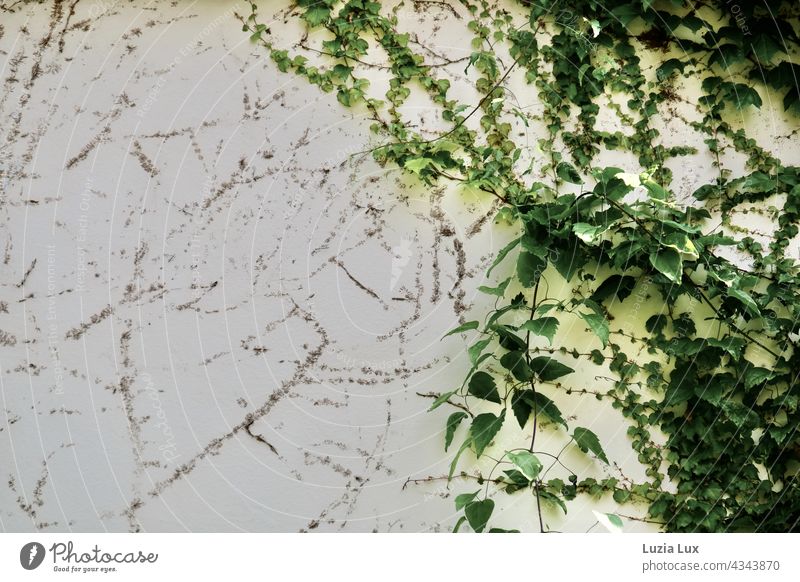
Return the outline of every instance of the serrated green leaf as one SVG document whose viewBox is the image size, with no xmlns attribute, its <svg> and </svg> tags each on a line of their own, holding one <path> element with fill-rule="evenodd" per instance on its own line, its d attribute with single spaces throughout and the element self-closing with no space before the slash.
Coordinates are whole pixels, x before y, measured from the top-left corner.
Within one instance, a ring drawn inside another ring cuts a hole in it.
<svg viewBox="0 0 800 582">
<path fill-rule="evenodd" d="M 547 356 L 539 356 L 531 360 L 530 364 L 530 368 L 535 371 L 540 380 L 545 381 L 552 381 L 574 372 L 574 369 L 562 364 L 556 360 Z"/>
<path fill-rule="evenodd" d="M 321 3 L 316 4 L 308 7 L 302 17 L 312 28 L 318 26 L 324 22 L 329 18 L 331 11 L 328 7 Z"/>
<path fill-rule="evenodd" d="M 469 382 L 468 389 L 470 394 L 478 398 L 487 400 L 499 404 L 501 401 L 494 378 L 486 372 L 478 371 L 471 378 Z"/>
<path fill-rule="evenodd" d="M 530 380 L 532 376 L 531 370 L 527 363 L 524 351 L 511 351 L 503 355 L 500 360 L 501 365 L 512 373 L 515 378 L 521 382 L 525 382 Z"/>
<path fill-rule="evenodd" d="M 474 367 L 478 363 L 478 359 L 481 355 L 483 351 L 490 343 L 492 338 L 486 338 L 476 342 L 468 348 L 468 355 L 471 363 Z"/>
<path fill-rule="evenodd" d="M 479 415 L 474 418 L 470 428 L 470 439 L 474 447 L 477 456 L 480 457 L 486 448 L 492 441 L 499 431 L 502 426 L 505 416 L 505 410 L 504 408 L 498 416 L 491 413 L 484 413 Z"/>
<path fill-rule="evenodd" d="M 574 429 L 572 436 L 579 448 L 585 453 L 591 452 L 606 464 L 610 464 L 604 452 L 596 434 L 587 428 L 578 427 Z"/>
<path fill-rule="evenodd" d="M 468 437 L 462 444 L 458 451 L 451 462 L 449 469 L 448 477 L 448 481 L 452 480 L 453 475 L 457 466 L 458 461 L 463 452 L 469 448 L 472 444 L 471 437 Z"/>
<path fill-rule="evenodd" d="M 536 411 L 543 414 L 552 421 L 562 425 L 566 428 L 567 424 L 556 404 L 549 398 L 540 392 L 531 390 L 525 390 L 522 397 L 527 401 L 531 408 L 535 407 Z"/>
<path fill-rule="evenodd" d="M 553 339 L 558 328 L 559 322 L 557 318 L 551 317 L 540 317 L 542 318 L 532 319 L 527 321 L 518 329 L 527 331 L 533 334 L 542 336 L 547 338 L 550 344 L 552 345 Z"/>
<path fill-rule="evenodd" d="M 603 234 L 608 229 L 608 225 L 593 225 L 586 223 L 575 223 L 572 229 L 576 236 L 586 243 L 592 245 L 596 244 L 601 239 Z"/>
<path fill-rule="evenodd" d="M 773 372 L 767 369 L 758 367 L 749 367 L 744 378 L 745 386 L 748 390 L 759 385 L 773 377 Z"/>
<path fill-rule="evenodd" d="M 562 499 L 556 495 L 547 491 L 540 489 L 538 493 L 539 499 L 546 502 L 556 505 L 561 508 L 565 515 L 567 513 L 567 509 L 566 505 Z"/>
</svg>

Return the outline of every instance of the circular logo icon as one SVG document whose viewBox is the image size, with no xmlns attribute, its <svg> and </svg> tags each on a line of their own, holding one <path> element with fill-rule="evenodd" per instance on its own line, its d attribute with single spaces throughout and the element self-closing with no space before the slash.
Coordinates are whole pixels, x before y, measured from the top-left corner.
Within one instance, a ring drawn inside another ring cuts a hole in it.
<svg viewBox="0 0 800 582">
<path fill-rule="evenodd" d="M 45 549 L 43 545 L 37 542 L 30 542 L 23 546 L 20 552 L 20 562 L 23 568 L 27 570 L 33 570 L 40 566 L 45 557 Z"/>
</svg>

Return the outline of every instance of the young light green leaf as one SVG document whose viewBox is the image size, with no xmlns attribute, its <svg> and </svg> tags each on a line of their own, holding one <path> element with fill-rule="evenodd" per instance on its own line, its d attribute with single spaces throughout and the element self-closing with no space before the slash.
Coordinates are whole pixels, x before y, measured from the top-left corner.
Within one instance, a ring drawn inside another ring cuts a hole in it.
<svg viewBox="0 0 800 582">
<path fill-rule="evenodd" d="M 492 270 L 500 263 L 503 261 L 510 251 L 514 249 L 520 242 L 521 238 L 516 238 L 509 243 L 500 251 L 490 267 L 487 272 L 487 277 L 491 274 Z"/>
<path fill-rule="evenodd" d="M 478 290 L 483 293 L 500 297 L 504 295 L 507 287 L 512 279 L 508 278 L 501 283 L 496 287 L 479 286 Z"/>
<path fill-rule="evenodd" d="M 468 355 L 471 362 L 473 366 L 477 364 L 478 359 L 483 351 L 489 344 L 491 342 L 491 338 L 486 338 L 476 342 L 468 348 Z"/>
<path fill-rule="evenodd" d="M 617 534 L 623 532 L 623 521 L 618 515 L 609 513 L 602 513 L 595 510 L 591 510 L 598 522 L 610 532 Z"/>
<path fill-rule="evenodd" d="M 596 434 L 587 428 L 576 427 L 573 432 L 572 436 L 579 448 L 585 453 L 591 452 L 601 460 L 607 464 L 609 463 Z"/>
<path fill-rule="evenodd" d="M 603 234 L 609 227 L 605 225 L 593 225 L 586 223 L 575 223 L 572 229 L 576 236 L 588 244 L 592 245 L 596 244 Z"/>
<path fill-rule="evenodd" d="M 446 402 L 452 396 L 457 393 L 458 390 L 454 390 L 440 394 L 435 400 L 428 410 L 429 412 L 437 408 Z"/>
<path fill-rule="evenodd" d="M 432 163 L 433 163 L 431 159 L 427 158 L 413 158 L 405 161 L 404 166 L 405 168 L 418 175 L 419 175 L 421 171 L 428 167 Z"/>
</svg>

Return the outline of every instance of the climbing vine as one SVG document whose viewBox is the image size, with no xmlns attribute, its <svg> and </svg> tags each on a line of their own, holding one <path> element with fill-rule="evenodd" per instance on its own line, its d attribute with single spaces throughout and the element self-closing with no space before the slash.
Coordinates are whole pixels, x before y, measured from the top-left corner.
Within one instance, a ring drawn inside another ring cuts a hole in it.
<svg viewBox="0 0 800 582">
<path fill-rule="evenodd" d="M 495 302 L 484 316 L 465 322 L 448 334 L 471 338 L 466 350 L 470 366 L 461 385 L 438 392 L 431 409 L 453 408 L 445 420 L 445 450 L 455 451 L 447 479 L 477 485 L 454 499 L 461 516 L 456 531 L 466 523 L 475 531 L 506 531 L 491 526 L 497 494 L 533 495 L 541 531 L 550 531 L 541 508 L 566 512 L 577 495 L 610 496 L 620 505 L 646 503 L 647 518 L 669 531 L 794 531 L 800 529 L 800 395 L 798 226 L 800 211 L 800 168 L 787 166 L 739 127 L 768 98 L 780 103 L 777 114 L 800 114 L 798 39 L 800 7 L 793 1 L 571 0 L 382 3 L 365 0 L 299 0 L 285 16 L 302 20 L 307 31 L 293 43 L 282 43 L 259 17 L 258 4 L 240 18 L 252 41 L 264 47 L 279 70 L 297 75 L 370 117 L 379 145 L 370 152 L 380 164 L 398 166 L 427 185 L 449 183 L 484 194 L 497 204 L 497 223 L 516 232 L 487 269 L 488 284 L 479 289 Z M 556 407 L 556 396 L 606 400 L 626 419 L 631 447 L 646 471 L 639 481 L 623 475 L 593 430 L 575 424 Z M 446 22 L 471 36 L 471 53 L 461 61 L 438 54 L 402 25 L 404 10 L 445 10 L 453 12 Z M 714 175 L 696 187 L 674 181 L 672 169 L 689 155 L 708 155 Z M 564 461 L 564 452 L 574 448 L 607 468 L 604 479 L 578 475 Z M 435 124 L 412 124 L 406 105 L 413 95 L 424 97 L 437 112 Z M 672 146 L 663 134 L 670 115 L 703 137 L 695 142 Z M 491 461 L 488 471 L 459 472 L 459 461 L 466 450 Z M 546 450 L 540 445 L 542 431 L 560 431 L 566 442 L 560 450 Z M 754 214 L 766 215 L 774 231 L 758 234 L 741 222 Z M 514 89 L 522 83 L 541 107 L 521 108 Z M 498 451 L 497 436 L 514 428 L 518 445 Z M 607 152 L 632 162 L 627 169 L 606 166 Z M 542 138 L 533 146 L 521 139 L 532 126 Z M 601 109 L 615 114 L 619 126 L 601 120 Z M 589 387 L 575 381 L 581 374 L 598 379 Z M 680 94 L 687 89 L 702 95 L 691 103 Z M 609 514 L 608 522 L 620 526 L 619 515 Z M 654 298 L 657 309 L 640 308 Z"/>
</svg>

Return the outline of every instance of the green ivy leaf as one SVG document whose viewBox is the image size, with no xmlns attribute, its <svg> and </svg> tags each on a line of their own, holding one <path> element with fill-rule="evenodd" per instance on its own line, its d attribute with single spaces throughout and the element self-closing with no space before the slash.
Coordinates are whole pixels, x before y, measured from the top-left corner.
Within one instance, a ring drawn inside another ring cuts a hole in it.
<svg viewBox="0 0 800 582">
<path fill-rule="evenodd" d="M 543 465 L 536 456 L 528 451 L 521 451 L 508 453 L 509 458 L 519 469 L 528 480 L 535 480 L 539 475 L 543 467 Z"/>
<path fill-rule="evenodd" d="M 437 408 L 449 400 L 449 398 L 458 392 L 458 390 L 453 390 L 448 392 L 443 393 L 436 398 L 431 406 L 428 410 L 429 412 Z"/>
<path fill-rule="evenodd" d="M 556 404 L 549 398 L 540 392 L 534 392 L 531 390 L 525 390 L 522 397 L 528 402 L 531 408 L 535 407 L 537 411 L 543 414 L 552 421 L 562 425 L 566 428 L 567 424 Z"/>
<path fill-rule="evenodd" d="M 508 278 L 501 283 L 496 287 L 479 286 L 478 291 L 483 293 L 500 297 L 504 296 L 506 290 L 511 280 L 512 279 Z"/>
<path fill-rule="evenodd" d="M 596 313 L 586 313 L 580 312 L 578 314 L 589 326 L 595 335 L 600 339 L 603 346 L 606 347 L 609 337 L 609 325 L 607 319 L 603 316 Z"/>
<path fill-rule="evenodd" d="M 527 321 L 518 329 L 528 331 L 534 334 L 546 337 L 551 345 L 559 324 L 558 319 L 553 317 L 540 317 L 542 318 L 532 319 Z"/>
<path fill-rule="evenodd" d="M 574 372 L 574 369 L 562 364 L 556 360 L 547 356 L 539 356 L 531 360 L 530 368 L 534 370 L 538 376 L 542 381 L 552 381 Z"/>
<path fill-rule="evenodd" d="M 729 94 L 729 97 L 737 109 L 742 109 L 751 105 L 760 108 L 762 104 L 762 99 L 756 90 L 744 84 L 736 84 Z"/>
<path fill-rule="evenodd" d="M 432 159 L 421 157 L 423 158 L 415 158 L 409 159 L 404 163 L 404 167 L 410 171 L 418 175 L 432 163 Z"/>
<path fill-rule="evenodd" d="M 532 376 L 532 372 L 526 361 L 525 353 L 520 351 L 510 351 L 502 356 L 500 360 L 501 365 L 512 373 L 513 376 L 518 380 L 522 382 L 526 382 L 530 380 Z"/>
<path fill-rule="evenodd" d="M 442 339 L 451 335 L 468 331 L 476 329 L 480 326 L 478 321 L 469 321 L 455 328 L 444 335 Z"/>
<path fill-rule="evenodd" d="M 675 249 L 669 248 L 665 248 L 650 254 L 650 261 L 653 267 L 664 275 L 670 280 L 676 283 L 680 282 L 682 278 L 683 263 L 680 254 Z"/>
<path fill-rule="evenodd" d="M 487 400 L 499 404 L 501 401 L 494 378 L 486 372 L 478 371 L 471 378 L 469 382 L 468 390 L 470 394 L 478 398 Z"/>
<path fill-rule="evenodd" d="M 596 434 L 587 428 L 578 427 L 574 429 L 572 436 L 579 448 L 585 453 L 591 452 L 606 464 L 610 464 L 603 450 L 599 440 Z"/>
<path fill-rule="evenodd" d="M 316 4 L 308 7 L 301 17 L 308 23 L 310 27 L 315 27 L 320 25 L 330 17 L 331 9 L 321 3 Z"/>
<path fill-rule="evenodd" d="M 487 272 L 487 278 L 491 273 L 491 272 L 499 263 L 503 261 L 510 251 L 514 249 L 520 242 L 521 238 L 516 238 L 509 243 L 500 251 L 490 267 Z"/>
<path fill-rule="evenodd" d="M 750 315 L 758 318 L 761 314 L 757 304 L 748 293 L 739 289 L 732 288 L 728 288 L 727 291 L 728 296 L 735 298 L 744 306 L 746 312 Z"/>
<path fill-rule="evenodd" d="M 540 489 L 538 493 L 540 500 L 556 505 L 561 508 L 565 515 L 567 513 L 567 509 L 566 505 L 562 499 L 556 495 L 546 490 Z"/>
<path fill-rule="evenodd" d="M 449 482 L 452 478 L 458 463 L 458 461 L 463 452 L 469 448 L 472 443 L 471 438 L 467 438 L 462 444 L 458 451 L 451 462 L 449 469 L 448 478 Z"/>
<path fill-rule="evenodd" d="M 575 223 L 572 229 L 576 236 L 586 243 L 591 245 L 595 245 L 602 235 L 608 229 L 608 225 L 593 225 L 586 223 Z"/>
<path fill-rule="evenodd" d="M 480 490 L 478 490 L 473 493 L 467 493 L 456 496 L 455 501 L 455 506 L 457 511 L 459 511 L 474 500 L 480 492 Z"/>
<path fill-rule="evenodd" d="M 525 287 L 533 287 L 539 279 L 547 264 L 547 260 L 543 258 L 526 251 L 524 251 L 519 254 L 517 265 L 517 275 L 521 284 Z"/>
<path fill-rule="evenodd" d="M 471 363 L 474 367 L 478 362 L 478 360 L 482 353 L 484 349 L 488 346 L 491 341 L 491 338 L 485 338 L 474 343 L 468 350 L 468 355 Z"/>
<path fill-rule="evenodd" d="M 575 184 L 581 184 L 584 182 L 577 170 L 570 164 L 566 162 L 560 162 L 556 168 L 556 173 L 559 178 L 567 182 Z"/>
<path fill-rule="evenodd" d="M 493 512 L 495 504 L 493 500 L 489 499 L 485 499 L 481 501 L 475 501 L 466 505 L 465 510 L 465 516 L 472 529 L 477 533 L 483 532 Z"/>
<path fill-rule="evenodd" d="M 474 447 L 477 456 L 480 457 L 486 448 L 491 442 L 499 431 L 502 426 L 505 416 L 505 409 L 503 409 L 499 416 L 489 413 L 484 413 L 479 415 L 474 418 L 470 428 L 470 439 Z"/>
<path fill-rule="evenodd" d="M 447 451 L 453 440 L 456 430 L 464 418 L 468 416 L 465 412 L 458 411 L 449 416 L 446 423 L 445 442 L 445 451 Z"/>
<path fill-rule="evenodd" d="M 769 64 L 773 57 L 778 52 L 784 52 L 783 47 L 774 40 L 770 34 L 761 34 L 754 39 L 751 44 L 751 48 L 754 54 L 762 66 Z"/>
<path fill-rule="evenodd" d="M 748 390 L 759 385 L 773 377 L 773 372 L 767 369 L 758 367 L 749 367 L 744 378 L 745 386 Z"/>
</svg>

